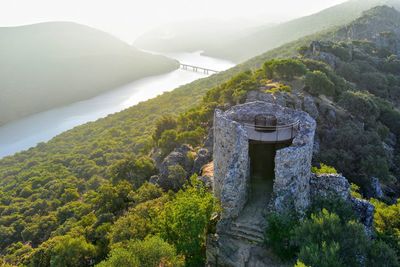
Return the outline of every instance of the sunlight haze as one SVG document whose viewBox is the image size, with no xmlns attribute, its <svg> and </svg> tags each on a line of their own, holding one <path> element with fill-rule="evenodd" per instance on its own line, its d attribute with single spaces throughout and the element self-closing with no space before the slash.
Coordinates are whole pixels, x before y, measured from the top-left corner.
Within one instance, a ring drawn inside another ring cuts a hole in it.
<svg viewBox="0 0 400 267">
<path fill-rule="evenodd" d="M 185 0 L 172 0 L 168 1 L 160 0 L 135 1 L 125 0 L 104 1 L 94 0 L 81 1 L 77 0 L 38 0 L 34 1 L 28 0 L 2 0 L 0 4 L 0 27 L 22 25 L 50 21 L 71 21 L 91 26 L 113 34 L 128 42 L 133 42 L 136 37 L 150 29 L 170 22 L 204 18 L 229 20 L 236 19 L 240 22 L 256 25 L 263 23 L 278 22 L 310 14 L 331 6 L 344 2 L 344 0 L 307 0 L 301 1 L 283 0 L 279 1 L 265 0 L 232 1 L 226 0 L 205 0 L 201 1 Z"/>
</svg>

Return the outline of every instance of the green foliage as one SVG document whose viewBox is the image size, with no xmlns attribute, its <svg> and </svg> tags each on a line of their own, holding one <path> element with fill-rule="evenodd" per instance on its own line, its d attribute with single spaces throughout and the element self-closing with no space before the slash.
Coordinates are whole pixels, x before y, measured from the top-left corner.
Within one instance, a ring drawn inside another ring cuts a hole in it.
<svg viewBox="0 0 400 267">
<path fill-rule="evenodd" d="M 286 85 L 279 83 L 277 86 L 270 89 L 266 90 L 267 93 L 275 94 L 279 92 L 282 93 L 290 93 L 292 92 L 292 88 L 288 85 Z"/>
<path fill-rule="evenodd" d="M 130 209 L 124 216 L 118 218 L 111 229 L 109 236 L 111 244 L 126 241 L 132 239 L 143 239 L 148 235 L 157 233 L 158 229 L 159 219 L 160 212 L 161 213 L 168 198 L 162 197 L 156 199 L 137 204 L 134 208 Z"/>
<path fill-rule="evenodd" d="M 206 237 L 206 231 L 212 214 L 216 209 L 213 195 L 207 191 L 202 184 L 192 179 L 192 186 L 188 187 L 185 191 L 179 191 L 171 202 L 167 202 L 160 216 L 160 234 L 163 239 L 176 246 L 178 253 L 185 255 L 187 266 L 199 266 L 204 264 L 204 249 Z"/>
<path fill-rule="evenodd" d="M 353 220 L 357 220 L 352 207 L 347 201 L 337 197 L 333 198 L 329 197 L 321 197 L 315 199 L 312 203 L 307 212 L 309 218 L 313 214 L 319 214 L 325 210 L 329 210 L 332 213 L 336 214 L 340 219 L 344 223 Z"/>
<path fill-rule="evenodd" d="M 379 108 L 375 102 L 373 96 L 367 92 L 357 92 L 347 91 L 342 94 L 340 100 L 338 104 L 345 108 L 354 115 L 362 119 L 374 121 L 378 117 L 380 113 Z"/>
<path fill-rule="evenodd" d="M 267 227 L 265 235 L 265 244 L 272 248 L 273 252 L 277 255 L 282 259 L 289 260 L 294 258 L 298 251 L 298 246 L 292 242 L 292 237 L 294 229 L 299 225 L 299 219 L 293 214 L 287 214 L 271 213 L 267 215 Z"/>
<path fill-rule="evenodd" d="M 187 178 L 187 173 L 184 168 L 180 165 L 179 164 L 177 165 L 169 166 L 168 169 L 168 185 L 169 183 L 168 189 L 170 189 L 174 191 L 177 191 L 182 188 L 182 187 L 185 183 L 187 181 L 186 176 Z"/>
<path fill-rule="evenodd" d="M 109 258 L 96 266 L 99 267 L 120 267 L 124 266 L 139 267 L 160 267 L 158 266 L 175 267 L 184 266 L 184 261 L 183 257 L 177 255 L 176 250 L 173 246 L 167 243 L 157 236 L 148 237 L 142 241 L 136 240 L 132 240 L 124 244 L 118 244 L 110 253 Z"/>
<path fill-rule="evenodd" d="M 392 248 L 396 251 L 398 257 L 400 257 L 400 200 L 398 200 L 396 204 L 388 205 L 384 203 L 377 200 L 372 200 L 372 204 L 373 204 L 375 208 L 374 221 L 374 227 L 376 231 L 379 238 L 384 241 Z"/>
<path fill-rule="evenodd" d="M 321 163 L 319 167 L 312 167 L 312 172 L 318 175 L 325 174 L 338 174 L 337 170 L 333 167 L 327 165 L 323 163 Z"/>
<path fill-rule="evenodd" d="M 263 68 L 267 77 L 271 79 L 276 78 L 280 78 L 289 81 L 293 80 L 295 77 L 299 77 L 304 75 L 307 73 L 307 69 L 305 65 L 299 60 L 295 59 L 282 59 L 280 60 L 274 60 L 268 61 L 264 63 Z"/>
<path fill-rule="evenodd" d="M 351 187 L 350 188 L 351 192 L 351 196 L 355 198 L 362 199 L 362 194 L 360 192 L 360 187 L 357 185 L 353 183 L 351 183 Z"/>
<path fill-rule="evenodd" d="M 110 167 L 110 175 L 114 183 L 118 183 L 120 181 L 128 181 L 132 184 L 134 188 L 138 188 L 153 175 L 157 173 L 156 167 L 155 166 L 153 160 L 147 157 L 141 157 L 137 159 L 129 157 L 131 158 L 124 159 L 116 162 Z"/>
<path fill-rule="evenodd" d="M 330 80 L 326 74 L 320 71 L 317 70 L 312 72 L 308 72 L 305 77 L 306 90 L 311 94 L 315 95 L 319 95 L 334 96 L 335 92 L 335 87 L 334 89 L 335 84 Z"/>
<path fill-rule="evenodd" d="M 139 267 L 141 266 L 138 258 L 129 251 L 127 249 L 121 248 L 116 248 L 111 251 L 109 256 L 107 259 L 96 265 L 96 267 L 120 267 L 124 266 L 135 267 Z"/>
<path fill-rule="evenodd" d="M 382 266 L 383 267 L 396 267 L 400 266 L 396 253 L 389 245 L 382 241 L 373 241 L 373 242 L 369 249 L 368 250 L 368 254 L 365 266 L 368 267 Z"/>
<path fill-rule="evenodd" d="M 310 219 L 306 220 L 295 230 L 294 239 L 300 247 L 299 259 L 307 265 L 314 266 L 362 266 L 358 259 L 359 255 L 365 255 L 366 247 L 368 240 L 362 225 L 352 221 L 342 222 L 338 215 L 331 213 L 326 210 L 321 210 L 323 211 L 317 214 L 312 214 Z M 322 265 L 321 258 L 328 264 L 338 263 L 336 265 Z"/>
<path fill-rule="evenodd" d="M 166 115 L 162 117 L 156 122 L 155 129 L 153 135 L 153 140 L 157 141 L 156 142 L 160 139 L 163 132 L 167 130 L 171 130 L 176 128 L 177 126 L 177 120 L 173 117 L 169 115 Z"/>
<path fill-rule="evenodd" d="M 77 267 L 90 265 L 90 263 L 94 258 L 96 254 L 96 249 L 92 244 L 88 243 L 86 239 L 81 236 L 77 237 L 73 237 L 69 235 L 55 237 L 49 240 L 44 243 L 35 250 L 31 258 L 31 266 L 44 266 Z"/>
<path fill-rule="evenodd" d="M 321 245 L 311 244 L 303 246 L 300 251 L 298 256 L 301 261 L 308 262 L 309 266 L 328 267 L 342 267 L 349 266 L 344 264 L 339 254 L 340 246 L 335 242 L 328 244 L 323 241 Z"/>
</svg>

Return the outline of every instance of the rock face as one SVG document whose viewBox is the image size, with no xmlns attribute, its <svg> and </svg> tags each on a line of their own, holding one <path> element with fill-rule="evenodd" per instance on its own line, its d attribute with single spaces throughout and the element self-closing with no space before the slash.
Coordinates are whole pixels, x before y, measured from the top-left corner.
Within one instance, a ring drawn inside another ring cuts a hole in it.
<svg viewBox="0 0 400 267">
<path fill-rule="evenodd" d="M 350 185 L 346 178 L 340 175 L 334 174 L 325 174 L 323 175 L 313 175 L 310 180 L 311 198 L 312 201 L 316 200 L 319 198 L 340 198 L 348 202 L 352 207 L 359 220 L 365 227 L 367 234 L 371 236 L 373 235 L 373 224 L 374 206 L 369 202 L 365 200 L 358 199 L 351 196 Z"/>
</svg>

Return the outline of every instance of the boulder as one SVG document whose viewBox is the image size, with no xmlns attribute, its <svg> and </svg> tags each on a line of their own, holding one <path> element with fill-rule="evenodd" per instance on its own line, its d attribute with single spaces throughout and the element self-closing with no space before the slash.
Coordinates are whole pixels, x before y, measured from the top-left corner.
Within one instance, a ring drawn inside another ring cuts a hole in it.
<svg viewBox="0 0 400 267">
<path fill-rule="evenodd" d="M 203 148 L 198 151 L 195 159 L 193 164 L 193 168 L 191 172 L 193 174 L 200 174 L 201 171 L 203 166 L 210 162 L 212 159 L 212 153 L 209 152 L 208 149 Z"/>
</svg>

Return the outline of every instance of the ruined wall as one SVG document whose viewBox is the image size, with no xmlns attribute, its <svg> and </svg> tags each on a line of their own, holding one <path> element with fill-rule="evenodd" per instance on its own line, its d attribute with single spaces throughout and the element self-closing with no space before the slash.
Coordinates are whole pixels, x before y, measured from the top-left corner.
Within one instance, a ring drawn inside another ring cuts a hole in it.
<svg viewBox="0 0 400 267">
<path fill-rule="evenodd" d="M 214 120 L 214 168 L 215 172 L 214 191 L 216 197 L 221 200 L 223 211 L 223 218 L 236 218 L 246 203 L 250 176 L 249 170 L 250 166 L 249 151 L 249 140 L 246 131 L 238 121 L 253 121 L 256 115 L 264 113 L 275 114 L 280 124 L 289 124 L 298 120 L 300 123 L 298 132 L 291 146 L 277 151 L 275 162 L 274 205 L 278 211 L 295 207 L 297 211 L 301 212 L 309 205 L 309 184 L 311 173 L 311 165 L 314 136 L 316 125 L 315 121 L 307 113 L 282 107 L 278 105 L 260 101 L 256 101 L 236 106 L 225 112 L 216 110 Z"/>
<path fill-rule="evenodd" d="M 313 147 L 312 143 L 298 147 L 290 147 L 283 149 L 277 151 L 275 161 L 274 203 L 274 208 L 278 211 L 292 210 L 294 207 L 297 212 L 303 213 L 309 205 L 310 199 L 309 195 L 310 193 L 310 185 L 312 152 Z"/>
<path fill-rule="evenodd" d="M 246 203 L 248 190 L 250 168 L 248 152 L 249 144 L 246 131 L 238 123 L 228 120 L 222 111 L 216 109 L 214 120 L 214 194 L 221 202 L 222 210 L 221 219 L 229 219 L 237 217 L 240 212 Z"/>
</svg>

